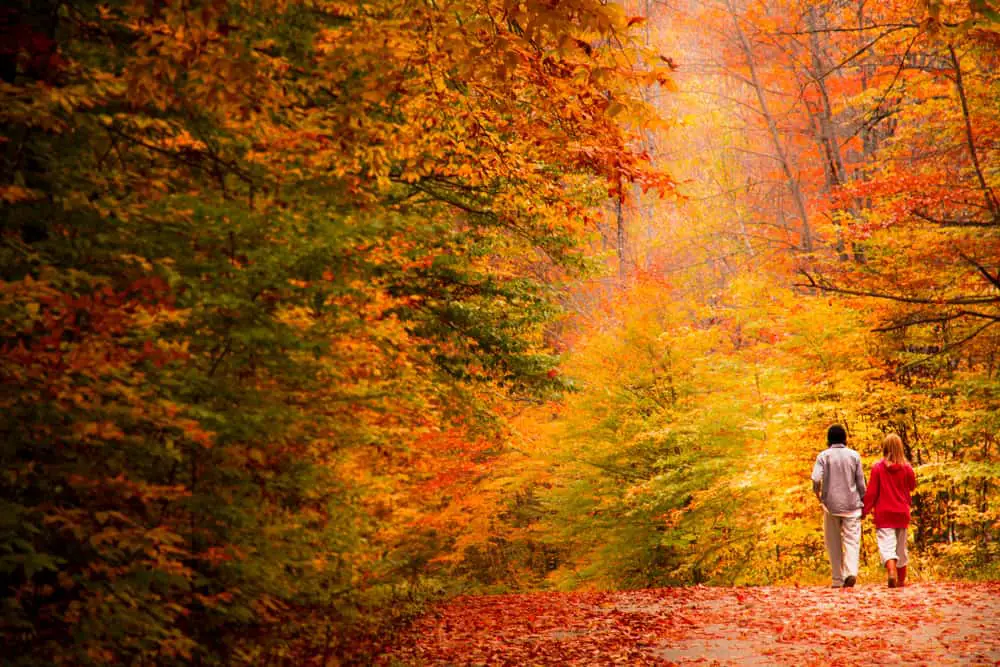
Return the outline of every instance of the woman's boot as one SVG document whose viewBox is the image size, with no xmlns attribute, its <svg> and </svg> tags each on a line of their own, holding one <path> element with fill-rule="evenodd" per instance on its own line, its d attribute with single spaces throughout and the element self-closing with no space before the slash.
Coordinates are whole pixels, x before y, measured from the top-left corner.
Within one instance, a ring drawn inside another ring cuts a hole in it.
<svg viewBox="0 0 1000 667">
<path fill-rule="evenodd" d="M 897 587 L 900 588 L 904 587 L 905 583 L 906 577 L 907 566 L 897 567 L 897 576 L 898 580 Z"/>
<path fill-rule="evenodd" d="M 896 588 L 898 583 L 897 564 L 896 559 L 886 560 L 886 566 L 888 577 L 888 588 Z"/>
</svg>

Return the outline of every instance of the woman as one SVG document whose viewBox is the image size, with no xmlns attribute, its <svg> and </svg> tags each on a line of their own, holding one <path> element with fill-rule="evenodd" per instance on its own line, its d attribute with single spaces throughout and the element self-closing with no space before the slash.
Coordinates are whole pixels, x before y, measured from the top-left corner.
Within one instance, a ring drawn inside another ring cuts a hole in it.
<svg viewBox="0 0 1000 667">
<path fill-rule="evenodd" d="M 906 460 L 901 439 L 893 433 L 886 436 L 883 442 L 883 458 L 872 469 L 864 499 L 863 517 L 873 512 L 881 561 L 886 568 L 889 588 L 903 587 L 905 583 L 908 558 L 906 545 L 911 503 L 910 495 L 915 488 L 915 476 L 912 468 Z"/>
</svg>

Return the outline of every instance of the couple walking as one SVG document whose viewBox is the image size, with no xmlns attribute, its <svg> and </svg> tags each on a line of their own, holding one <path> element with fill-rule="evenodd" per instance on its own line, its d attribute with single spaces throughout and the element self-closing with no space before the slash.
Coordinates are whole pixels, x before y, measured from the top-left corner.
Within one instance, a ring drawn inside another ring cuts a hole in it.
<svg viewBox="0 0 1000 667">
<path fill-rule="evenodd" d="M 910 493 L 915 489 L 915 476 L 912 468 L 906 460 L 901 439 L 895 434 L 886 435 L 882 445 L 883 459 L 873 466 L 870 478 L 866 484 L 859 453 L 847 447 L 846 430 L 838 424 L 828 428 L 827 438 L 828 448 L 818 455 L 812 473 L 813 489 L 824 507 L 824 536 L 832 571 L 833 588 L 853 587 L 857 579 L 862 518 L 873 513 L 875 522 L 880 559 L 887 571 L 889 588 L 901 587 L 905 584 L 908 559 L 906 545 L 910 513 Z"/>
</svg>

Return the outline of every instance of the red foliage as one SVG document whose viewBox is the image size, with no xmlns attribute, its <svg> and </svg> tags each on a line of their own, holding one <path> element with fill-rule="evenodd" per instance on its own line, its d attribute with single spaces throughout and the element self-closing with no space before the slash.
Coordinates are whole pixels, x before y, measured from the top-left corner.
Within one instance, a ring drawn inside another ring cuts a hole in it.
<svg viewBox="0 0 1000 667">
<path fill-rule="evenodd" d="M 743 664 L 850 665 L 901 664 L 996 664 L 1000 657 L 1000 583 L 982 584 L 917 584 L 901 590 L 868 584 L 848 591 L 822 588 L 727 588 L 699 587 L 618 592 L 550 593 L 459 598 L 434 610 L 416 623 L 391 654 L 383 657 L 381 665 L 394 659 L 409 664 L 625 664 L 636 665 L 689 664 Z"/>
</svg>

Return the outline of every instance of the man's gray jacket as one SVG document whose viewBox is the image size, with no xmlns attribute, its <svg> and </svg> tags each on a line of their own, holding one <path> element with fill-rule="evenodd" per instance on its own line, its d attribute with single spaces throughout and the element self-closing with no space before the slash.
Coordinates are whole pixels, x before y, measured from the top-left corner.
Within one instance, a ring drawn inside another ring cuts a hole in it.
<svg viewBox="0 0 1000 667">
<path fill-rule="evenodd" d="M 863 500 L 866 490 L 866 484 L 859 453 L 839 443 L 831 445 L 817 456 L 811 476 L 815 488 L 820 487 L 821 501 L 830 514 L 845 516 L 855 515 L 863 506 Z"/>
</svg>

